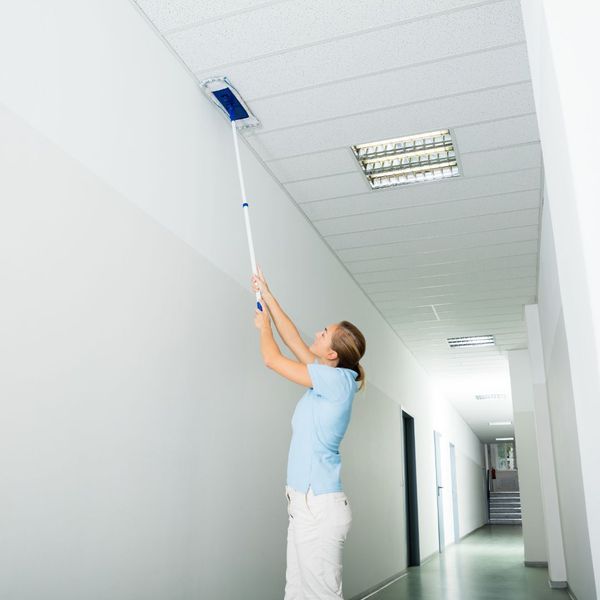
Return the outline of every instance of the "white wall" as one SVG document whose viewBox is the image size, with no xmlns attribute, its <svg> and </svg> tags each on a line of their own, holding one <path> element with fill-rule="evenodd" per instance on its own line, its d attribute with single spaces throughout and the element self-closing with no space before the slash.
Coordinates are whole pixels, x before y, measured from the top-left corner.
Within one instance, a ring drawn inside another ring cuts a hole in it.
<svg viewBox="0 0 600 600">
<path fill-rule="evenodd" d="M 597 168 L 594 156 L 595 142 L 600 135 L 600 120 L 597 109 L 600 102 L 600 76 L 595 53 L 590 52 L 590 40 L 596 40 L 600 6 L 597 2 L 582 3 L 575 11 L 569 3 L 522 0 L 523 14 L 545 170 L 545 196 L 554 240 L 557 277 L 560 284 L 560 311 L 554 310 L 553 315 L 563 315 L 553 322 L 547 322 L 542 312 L 542 305 L 553 301 L 542 296 L 547 292 L 541 286 L 539 299 L 542 334 L 552 351 L 552 356 L 545 356 L 550 402 L 553 388 L 571 399 L 554 407 L 563 411 L 562 417 L 570 420 L 561 423 L 561 433 L 576 434 L 579 456 L 581 475 L 582 510 L 586 517 L 591 563 L 577 567 L 581 576 L 573 584 L 572 557 L 566 551 L 569 581 L 579 598 L 595 598 L 600 595 L 600 514 L 597 509 L 600 492 L 600 479 L 596 474 L 600 453 L 597 442 L 597 425 L 600 419 L 600 276 L 597 261 L 600 254 L 600 238 L 596 232 L 600 211 L 597 200 Z M 585 592 L 581 595 L 574 589 L 578 584 Z"/>
<path fill-rule="evenodd" d="M 518 476 L 521 505 L 524 548 L 524 562 L 529 563 L 547 563 L 546 539 L 541 490 L 534 411 L 533 384 L 528 350 L 514 350 L 507 353 L 510 373 L 513 414 L 518 461 Z"/>
<path fill-rule="evenodd" d="M 570 359 L 561 304 L 561 288 L 559 283 L 550 213 L 546 203 L 542 217 L 539 286 L 539 313 L 546 377 L 548 400 L 560 512 L 568 584 L 578 598 L 596 598 L 595 584 L 583 481 L 578 427 L 575 415 L 575 407 L 570 368 Z"/>
<path fill-rule="evenodd" d="M 291 413 L 303 390 L 263 368 L 258 350 L 246 247 L 228 124 L 199 92 L 197 85 L 130 3 L 115 0 L 40 2 L 30 0 L 3 6 L 0 21 L 0 254 L 2 258 L 3 306 L 0 319 L 0 531 L 0 597 L 25 599 L 49 598 L 280 598 L 283 587 L 286 516 L 283 492 Z M 342 448 L 344 460 L 343 480 L 354 509 L 354 524 L 346 548 L 345 591 L 349 597 L 406 568 L 400 404 L 416 419 L 421 556 L 437 550 L 433 434 L 437 428 L 455 444 L 460 461 L 461 533 L 482 525 L 482 497 L 473 475 L 482 463 L 480 443 L 456 412 L 438 397 L 421 368 L 277 184 L 244 144 L 242 148 L 258 258 L 282 303 L 308 338 L 325 323 L 346 318 L 358 324 L 367 337 L 367 392 L 357 397 L 352 424 Z"/>
<path fill-rule="evenodd" d="M 533 391 L 534 417 L 543 511 L 548 561 L 549 582 L 551 587 L 566 587 L 567 577 L 561 523 L 555 462 L 546 378 L 538 305 L 525 305 L 525 316 L 528 334 L 528 352 L 530 360 Z"/>
</svg>

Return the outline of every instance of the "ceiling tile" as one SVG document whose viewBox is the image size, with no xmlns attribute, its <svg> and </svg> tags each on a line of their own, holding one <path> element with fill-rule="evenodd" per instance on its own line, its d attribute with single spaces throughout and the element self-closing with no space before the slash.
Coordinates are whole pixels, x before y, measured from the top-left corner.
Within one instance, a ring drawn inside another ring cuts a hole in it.
<svg viewBox="0 0 600 600">
<path fill-rule="evenodd" d="M 272 161 L 267 162 L 268 167 L 277 178 L 283 183 L 356 171 L 358 167 L 352 151 L 349 146 L 332 150 Z"/>
<path fill-rule="evenodd" d="M 261 121 L 264 132 L 283 127 L 287 128 L 328 119 L 338 119 L 346 115 L 374 112 L 395 106 L 405 106 L 443 97 L 512 84 L 529 80 L 529 70 L 525 44 L 481 53 L 453 58 L 440 62 L 406 68 L 400 71 L 360 77 L 321 87 L 314 87 L 283 96 L 277 96 L 252 102 L 252 109 Z M 382 47 L 381 52 L 385 53 L 386 49 Z"/>
<path fill-rule="evenodd" d="M 388 282 L 398 282 L 404 285 L 410 285 L 418 283 L 431 284 L 465 280 L 485 281 L 489 279 L 500 278 L 511 276 L 524 276 L 537 271 L 537 260 L 535 256 L 526 255 L 517 257 L 511 257 L 512 261 L 518 259 L 526 259 L 525 264 L 507 265 L 508 257 L 500 258 L 505 263 L 492 262 L 500 259 L 492 259 L 488 261 L 481 261 L 475 260 L 468 263 L 457 263 L 453 265 L 436 265 L 424 267 L 413 267 L 401 270 L 395 270 L 358 273 L 353 276 L 364 289 L 368 289 L 368 284 Z"/>
<path fill-rule="evenodd" d="M 375 212 L 365 215 L 357 215 L 323 220 L 314 222 L 318 230 L 323 236 L 404 226 L 422 223 L 430 223 L 490 214 L 495 214 L 539 207 L 540 195 L 538 189 L 534 191 L 472 199 L 421 206 Z"/>
<path fill-rule="evenodd" d="M 502 119 L 533 113 L 535 109 L 534 104 L 531 83 L 527 82 L 494 89 L 467 93 L 448 98 L 427 100 L 410 106 L 390 108 L 375 112 L 328 120 L 320 123 L 314 123 L 269 132 L 249 134 L 245 139 L 267 160 L 309 152 L 316 152 L 356 144 L 448 128 L 456 129 L 477 123 Z M 459 153 L 473 148 L 464 148 L 458 131 L 456 140 Z"/>
<path fill-rule="evenodd" d="M 413 252 L 404 252 L 403 244 L 392 244 L 385 246 L 339 250 L 337 253 L 352 273 L 433 265 L 446 265 L 452 269 L 456 263 L 472 262 L 475 255 L 479 261 L 523 255 L 530 256 L 537 256 L 538 240 L 533 238 L 522 241 L 492 244 L 483 243 L 469 245 L 469 237 L 459 237 L 444 239 L 433 239 L 418 243 L 426 248 L 436 242 L 440 246 L 447 244 L 449 239 L 454 239 L 457 247 L 449 249 L 440 247 L 437 251 Z M 499 239 L 503 234 L 513 235 L 515 231 L 537 231 L 537 226 L 482 233 L 479 237 Z M 378 251 L 380 258 L 364 258 L 368 250 Z"/>
<path fill-rule="evenodd" d="M 541 181 L 540 170 L 535 168 L 528 170 L 483 176 L 479 178 L 469 177 L 460 177 L 428 184 L 391 188 L 384 190 L 370 190 L 365 193 L 345 196 L 302 204 L 302 209 L 311 220 L 316 221 L 322 219 L 347 215 L 366 214 L 371 212 L 410 206 L 419 206 L 479 197 L 539 189 Z M 305 193 L 310 194 L 312 190 L 304 188 Z"/>
<path fill-rule="evenodd" d="M 297 48 L 376 29 L 388 29 L 395 24 L 413 19 L 422 19 L 436 13 L 476 4 L 477 0 L 404 0 L 400 3 L 382 0 L 354 3 L 349 11 L 346 0 L 304 0 L 300 2 L 289 1 L 266 5 L 251 12 L 232 16 L 168 35 L 168 40 L 192 70 L 200 72 L 226 65 L 248 61 Z"/>
<path fill-rule="evenodd" d="M 308 87 L 324 86 L 323 94 L 331 83 L 384 71 L 396 72 L 408 66 L 442 60 L 449 57 L 484 51 L 501 46 L 526 42 L 521 21 L 520 4 L 518 0 L 468 7 L 457 12 L 438 15 L 425 20 L 409 21 L 387 28 L 306 46 L 258 59 L 245 60 L 240 64 L 231 64 L 221 71 L 226 73 L 251 104 L 257 98 L 283 94 Z M 202 79 L 215 74 L 213 66 L 201 70 L 197 75 Z M 227 53 L 227 59 L 220 62 L 231 62 Z M 197 53 L 203 52 L 200 44 Z M 363 6 L 372 6 L 365 2 Z"/>
<path fill-rule="evenodd" d="M 465 218 L 458 220 L 452 220 L 394 227 L 361 232 L 326 236 L 327 240 L 331 247 L 337 250 L 392 243 L 408 240 L 429 239 L 436 237 L 455 236 L 461 236 L 500 229 L 507 229 L 519 226 L 538 224 L 539 208 Z"/>
<path fill-rule="evenodd" d="M 273 4 L 273 0 L 210 0 L 210 2 L 200 2 L 196 0 L 134 0 L 163 34 L 178 28 L 199 26 L 213 20 L 225 18 L 266 5 Z"/>
</svg>

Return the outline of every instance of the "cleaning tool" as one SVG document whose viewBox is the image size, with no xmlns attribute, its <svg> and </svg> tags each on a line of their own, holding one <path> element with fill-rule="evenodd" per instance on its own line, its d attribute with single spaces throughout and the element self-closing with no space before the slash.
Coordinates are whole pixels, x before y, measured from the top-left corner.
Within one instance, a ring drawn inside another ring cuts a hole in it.
<svg viewBox="0 0 600 600">
<path fill-rule="evenodd" d="M 249 205 L 247 201 L 238 145 L 238 129 L 250 128 L 259 126 L 260 122 L 252 113 L 238 92 L 226 77 L 221 76 L 203 80 L 200 84 L 205 94 L 231 121 L 235 153 L 243 207 L 252 270 L 253 274 L 257 274 L 255 255 L 249 216 Z M 260 300 L 260 292 L 256 291 L 256 298 L 257 308 L 261 311 L 263 310 Z"/>
</svg>

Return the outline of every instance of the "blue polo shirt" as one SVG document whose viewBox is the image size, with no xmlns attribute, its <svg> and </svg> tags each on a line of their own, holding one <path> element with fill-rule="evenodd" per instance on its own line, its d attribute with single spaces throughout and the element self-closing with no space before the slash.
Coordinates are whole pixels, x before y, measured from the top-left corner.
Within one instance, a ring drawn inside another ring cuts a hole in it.
<svg viewBox="0 0 600 600">
<path fill-rule="evenodd" d="M 350 421 L 353 400 L 358 387 L 356 380 L 357 373 L 349 369 L 326 366 L 315 362 L 307 365 L 312 384 L 299 401 L 292 418 L 292 437 L 289 451 L 287 477 L 287 485 L 306 494 L 310 485 L 315 495 L 342 491 L 340 476 L 341 462 L 339 447 Z"/>
</svg>

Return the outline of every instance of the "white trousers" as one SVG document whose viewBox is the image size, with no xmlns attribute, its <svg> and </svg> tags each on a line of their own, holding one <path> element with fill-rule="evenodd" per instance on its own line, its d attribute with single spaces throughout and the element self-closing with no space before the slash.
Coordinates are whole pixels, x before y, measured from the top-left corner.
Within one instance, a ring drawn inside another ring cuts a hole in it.
<svg viewBox="0 0 600 600">
<path fill-rule="evenodd" d="M 286 486 L 289 519 L 287 543 L 287 561 L 285 595 L 285 600 L 342 600 L 342 551 L 352 520 L 350 504 L 344 492 L 338 492 L 315 495 L 311 489 L 305 494 Z"/>
</svg>

